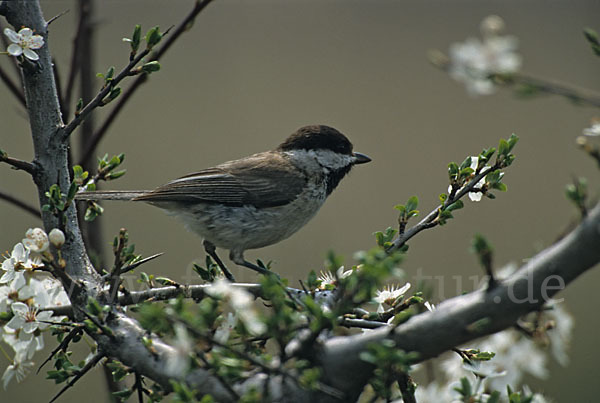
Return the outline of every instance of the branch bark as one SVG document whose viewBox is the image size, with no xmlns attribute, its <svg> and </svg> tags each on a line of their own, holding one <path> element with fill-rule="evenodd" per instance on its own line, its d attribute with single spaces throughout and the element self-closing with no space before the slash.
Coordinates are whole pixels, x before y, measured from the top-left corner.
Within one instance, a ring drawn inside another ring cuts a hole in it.
<svg viewBox="0 0 600 403">
<path fill-rule="evenodd" d="M 371 375 L 371 366 L 360 359 L 359 355 L 371 343 L 378 343 L 387 338 L 393 338 L 398 349 L 419 352 L 419 361 L 424 361 L 474 339 L 500 331 L 514 325 L 518 318 L 530 312 L 538 310 L 553 296 L 586 271 L 590 269 L 600 261 L 600 207 L 599 203 L 577 228 L 561 240 L 533 257 L 513 275 L 490 290 L 480 290 L 444 301 L 432 312 L 427 312 L 414 317 L 394 330 L 393 334 L 386 328 L 355 336 L 333 338 L 326 341 L 317 355 L 325 374 L 324 381 L 337 389 L 347 391 L 349 401 L 354 401 Z"/>
</svg>

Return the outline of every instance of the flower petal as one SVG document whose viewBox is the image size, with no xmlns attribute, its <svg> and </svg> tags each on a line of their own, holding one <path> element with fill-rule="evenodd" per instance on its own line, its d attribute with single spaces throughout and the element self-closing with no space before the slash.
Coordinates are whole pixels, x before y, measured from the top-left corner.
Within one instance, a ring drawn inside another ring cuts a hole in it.
<svg viewBox="0 0 600 403">
<path fill-rule="evenodd" d="M 21 38 L 21 40 L 29 40 L 30 38 L 33 34 L 33 32 L 31 28 L 25 27 L 26 28 L 22 28 L 18 33 L 18 34 Z"/>
<path fill-rule="evenodd" d="M 23 53 L 23 49 L 18 45 L 14 43 L 12 44 L 11 44 L 7 47 L 7 51 L 11 56 L 15 56 L 15 57 L 19 56 Z"/>
<path fill-rule="evenodd" d="M 31 39 L 29 43 L 29 48 L 32 49 L 37 49 L 41 48 L 44 44 L 44 40 L 42 36 L 40 35 L 34 35 Z"/>
<path fill-rule="evenodd" d="M 13 30 L 9 28 L 5 28 L 4 30 L 4 34 L 8 37 L 10 41 L 16 43 L 20 42 L 20 38 L 18 34 Z"/>
<path fill-rule="evenodd" d="M 36 61 L 40 58 L 39 57 L 33 50 L 26 48 L 23 50 L 24 56 L 31 60 Z"/>
</svg>

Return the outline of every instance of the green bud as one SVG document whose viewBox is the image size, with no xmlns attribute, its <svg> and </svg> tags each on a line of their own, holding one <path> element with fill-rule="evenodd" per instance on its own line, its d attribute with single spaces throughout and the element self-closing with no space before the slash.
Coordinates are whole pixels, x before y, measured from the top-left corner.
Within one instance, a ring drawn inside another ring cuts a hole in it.
<svg viewBox="0 0 600 403">
<path fill-rule="evenodd" d="M 161 67 L 158 61 L 152 61 L 143 65 L 141 69 L 144 73 L 151 74 L 151 73 L 159 71 Z"/>
<path fill-rule="evenodd" d="M 148 31 L 145 38 L 148 50 L 154 47 L 155 45 L 159 43 L 162 38 L 162 34 L 160 33 L 158 25 Z"/>
</svg>

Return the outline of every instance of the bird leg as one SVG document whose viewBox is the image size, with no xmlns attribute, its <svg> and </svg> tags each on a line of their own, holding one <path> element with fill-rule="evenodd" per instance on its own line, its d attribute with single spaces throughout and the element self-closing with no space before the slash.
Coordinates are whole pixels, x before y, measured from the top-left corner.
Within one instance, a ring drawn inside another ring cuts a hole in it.
<svg viewBox="0 0 600 403">
<path fill-rule="evenodd" d="M 228 270 L 222 261 L 216 253 L 216 249 L 215 245 L 208 241 L 204 239 L 203 243 L 206 253 L 215 261 L 226 277 L 230 281 L 235 283 L 235 279 L 231 272 Z"/>
<path fill-rule="evenodd" d="M 241 266 L 243 266 L 264 275 L 275 275 L 279 277 L 276 273 L 254 264 L 245 260 L 243 256 L 243 252 L 241 253 L 230 250 L 230 259 L 235 263 Z"/>
</svg>

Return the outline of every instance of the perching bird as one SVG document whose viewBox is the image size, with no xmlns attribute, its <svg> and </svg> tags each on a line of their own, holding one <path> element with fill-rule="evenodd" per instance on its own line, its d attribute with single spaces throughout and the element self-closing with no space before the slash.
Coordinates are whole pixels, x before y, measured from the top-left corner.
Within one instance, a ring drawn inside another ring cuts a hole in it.
<svg viewBox="0 0 600 403">
<path fill-rule="evenodd" d="M 313 125 L 300 128 L 275 149 L 228 162 L 187 175 L 169 182 L 153 190 L 125 191 L 99 191 L 78 193 L 76 200 L 121 200 L 142 201 L 158 207 L 182 220 L 187 228 L 201 236 L 206 251 L 218 264 L 229 280 L 233 281 L 233 277 L 216 254 L 215 246 L 230 250 L 230 259 L 235 263 L 265 274 L 267 270 L 245 260 L 243 255 L 245 250 L 259 248 L 274 244 L 289 237 L 303 226 L 315 215 L 326 199 L 355 164 L 367 163 L 372 160 L 368 156 L 353 151 L 353 145 L 344 135 L 335 129 L 324 125 Z"/>
</svg>

